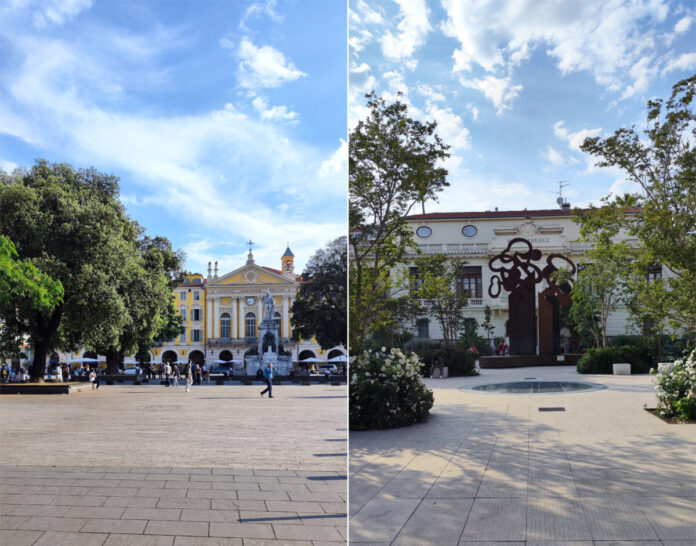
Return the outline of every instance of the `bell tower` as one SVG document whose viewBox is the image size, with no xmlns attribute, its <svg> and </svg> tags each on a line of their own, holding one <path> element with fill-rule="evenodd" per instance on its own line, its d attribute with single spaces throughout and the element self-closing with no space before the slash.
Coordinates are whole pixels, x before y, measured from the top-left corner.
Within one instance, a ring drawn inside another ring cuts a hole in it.
<svg viewBox="0 0 696 546">
<path fill-rule="evenodd" d="M 294 255 L 290 249 L 289 242 L 285 252 L 281 258 L 281 269 L 284 275 L 294 275 Z"/>
</svg>

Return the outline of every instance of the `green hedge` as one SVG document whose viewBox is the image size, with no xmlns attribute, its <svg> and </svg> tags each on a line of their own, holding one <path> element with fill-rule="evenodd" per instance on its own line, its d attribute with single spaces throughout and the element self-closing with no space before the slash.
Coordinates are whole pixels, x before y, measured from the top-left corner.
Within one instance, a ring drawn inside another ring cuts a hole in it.
<svg viewBox="0 0 696 546">
<path fill-rule="evenodd" d="M 423 364 L 421 370 L 423 376 L 428 377 L 432 375 L 432 365 L 437 362 L 442 366 L 448 366 L 449 376 L 466 376 L 479 375 L 475 368 L 475 362 L 479 355 L 473 354 L 459 347 L 443 347 L 432 347 L 416 351 L 420 359 Z"/>
<path fill-rule="evenodd" d="M 647 346 L 614 346 L 599 348 L 591 348 L 579 359 L 577 366 L 577 372 L 585 374 L 613 374 L 612 364 L 616 363 L 631 363 L 631 373 L 636 374 L 649 373 L 651 368 L 655 367 L 655 362 L 653 358 L 652 353 Z"/>
</svg>

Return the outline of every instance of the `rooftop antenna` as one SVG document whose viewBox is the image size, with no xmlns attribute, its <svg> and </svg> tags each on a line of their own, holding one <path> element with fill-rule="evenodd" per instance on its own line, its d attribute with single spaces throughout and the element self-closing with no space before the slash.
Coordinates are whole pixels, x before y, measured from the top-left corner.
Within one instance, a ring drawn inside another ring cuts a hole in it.
<svg viewBox="0 0 696 546">
<path fill-rule="evenodd" d="M 560 189 L 556 192 L 554 191 L 550 192 L 559 196 L 556 200 L 556 203 L 563 208 L 565 206 L 569 206 L 568 202 L 563 196 L 563 189 L 571 184 L 568 180 L 562 180 L 557 182 Z"/>
</svg>

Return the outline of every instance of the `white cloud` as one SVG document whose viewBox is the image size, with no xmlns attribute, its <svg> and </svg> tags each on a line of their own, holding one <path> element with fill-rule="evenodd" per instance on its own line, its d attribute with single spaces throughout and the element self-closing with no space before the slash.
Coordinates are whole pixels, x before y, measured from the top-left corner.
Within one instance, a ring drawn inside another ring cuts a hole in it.
<svg viewBox="0 0 696 546">
<path fill-rule="evenodd" d="M 633 83 L 626 87 L 620 99 L 625 99 L 637 94 L 635 93 L 646 91 L 651 81 L 658 72 L 653 63 L 653 56 L 647 56 L 642 58 L 630 68 L 629 73 L 633 79 Z"/>
<path fill-rule="evenodd" d="M 577 152 L 581 152 L 580 147 L 586 138 L 595 137 L 601 135 L 601 128 L 585 129 L 575 132 L 570 132 L 564 125 L 564 121 L 558 121 L 554 126 L 554 134 L 560 139 L 566 142 L 571 150 Z"/>
<path fill-rule="evenodd" d="M 482 3 L 475 0 L 443 0 L 443 6 L 447 12 L 447 19 L 441 24 L 444 34 L 459 41 L 460 46 L 453 54 L 453 71 L 472 71 L 475 64 L 492 73 L 502 69 L 508 73 L 538 48 L 546 47 L 546 54 L 555 59 L 559 70 L 564 74 L 586 70 L 592 73 L 597 83 L 612 91 L 620 91 L 630 84 L 636 91 L 644 85 L 640 77 L 646 76 L 655 77 L 655 71 L 648 71 L 646 66 L 636 70 L 630 82 L 625 81 L 625 74 L 654 49 L 658 39 L 656 25 L 664 21 L 669 9 L 666 0 L 567 0 L 563 2 L 552 0 L 520 0 L 513 2 L 498 0 Z"/>
<path fill-rule="evenodd" d="M 0 159 L 0 169 L 4 170 L 7 173 L 11 173 L 15 169 L 19 167 L 20 166 L 16 163 L 8 160 Z"/>
<path fill-rule="evenodd" d="M 682 71 L 693 70 L 696 66 L 696 52 L 694 53 L 685 53 L 676 58 L 671 59 L 667 61 L 662 71 L 663 75 L 670 72 L 682 70 Z"/>
<path fill-rule="evenodd" d="M 468 102 L 467 107 L 471 112 L 472 116 L 475 122 L 478 118 L 479 112 L 479 108 Z"/>
<path fill-rule="evenodd" d="M 398 32 L 395 36 L 389 29 L 382 37 L 382 52 L 386 58 L 394 60 L 409 59 L 418 48 L 425 43 L 425 37 L 431 29 L 428 19 L 429 13 L 425 0 L 394 0 L 400 5 L 400 20 L 396 27 Z"/>
<path fill-rule="evenodd" d="M 439 91 L 428 85 L 422 84 L 418 84 L 417 89 L 418 93 L 425 97 L 427 101 L 436 102 L 443 102 L 446 100 L 444 95 Z"/>
<path fill-rule="evenodd" d="M 297 113 L 293 111 L 289 111 L 286 106 L 274 106 L 269 108 L 266 99 L 261 97 L 255 97 L 252 101 L 252 105 L 260 114 L 262 120 L 275 120 L 288 121 L 297 119 Z"/>
<path fill-rule="evenodd" d="M 442 108 L 431 102 L 426 108 L 427 115 L 438 123 L 436 131 L 446 144 L 450 145 L 453 150 L 466 150 L 471 148 L 471 136 L 468 130 L 464 125 L 461 117 L 454 113 L 450 107 Z"/>
<path fill-rule="evenodd" d="M 544 158 L 545 158 L 554 165 L 559 166 L 564 165 L 566 162 L 564 158 L 561 153 L 560 153 L 552 147 L 548 146 L 546 151 L 543 154 Z"/>
<path fill-rule="evenodd" d="M 277 87 L 283 84 L 307 75 L 298 69 L 291 61 L 287 60 L 282 52 L 270 46 L 264 46 L 258 47 L 251 42 L 249 38 L 243 38 L 239 46 L 237 53 L 240 60 L 238 74 L 239 82 L 242 87 L 252 89 Z"/>
<path fill-rule="evenodd" d="M 688 31 L 693 23 L 695 19 L 691 16 L 685 16 L 678 21 L 674 27 L 674 31 L 677 35 Z"/>
<path fill-rule="evenodd" d="M 341 144 L 337 150 L 326 160 L 322 164 L 317 175 L 323 179 L 343 172 L 347 181 L 347 171 L 348 145 L 347 141 L 343 139 L 340 139 Z"/>
<path fill-rule="evenodd" d="M 478 90 L 484 93 L 485 97 L 491 101 L 497 109 L 497 113 L 500 114 L 506 109 L 510 108 L 513 101 L 523 89 L 523 85 L 513 85 L 510 77 L 498 78 L 489 74 L 482 79 L 469 80 L 465 78 L 460 78 L 460 82 L 463 86 Z"/>
<path fill-rule="evenodd" d="M 372 69 L 371 68 L 368 64 L 363 62 L 359 66 L 354 63 L 351 64 L 350 72 L 353 74 L 360 74 L 368 72 Z"/>
<path fill-rule="evenodd" d="M 357 55 L 361 51 L 371 42 L 373 37 L 372 33 L 365 29 L 351 29 L 350 36 L 348 42 L 350 50 L 353 55 Z"/>
<path fill-rule="evenodd" d="M 25 7 L 36 8 L 33 12 L 33 23 L 37 28 L 42 29 L 52 25 L 61 25 L 68 20 L 76 16 L 82 11 L 90 8 L 93 4 L 93 0 L 40 0 L 36 2 L 28 2 L 29 6 L 22 6 Z"/>
<path fill-rule="evenodd" d="M 350 6 L 350 18 L 354 24 L 383 24 L 383 18 L 378 6 L 374 10 L 363 0 L 358 0 L 355 4 Z"/>
<path fill-rule="evenodd" d="M 254 2 L 248 6 L 239 24 L 239 28 L 247 30 L 247 22 L 251 19 L 259 17 L 266 16 L 273 21 L 277 23 L 282 21 L 283 17 L 276 12 L 276 0 L 268 0 L 260 2 Z"/>
</svg>

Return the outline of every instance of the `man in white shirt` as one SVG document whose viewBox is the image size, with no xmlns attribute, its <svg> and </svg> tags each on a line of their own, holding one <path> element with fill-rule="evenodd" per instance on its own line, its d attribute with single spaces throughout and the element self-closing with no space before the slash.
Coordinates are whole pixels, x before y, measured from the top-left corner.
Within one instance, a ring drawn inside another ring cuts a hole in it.
<svg viewBox="0 0 696 546">
<path fill-rule="evenodd" d="M 171 386 L 169 384 L 169 378 L 171 374 L 172 370 L 171 366 L 167 361 L 164 366 L 165 378 L 166 381 L 165 386 L 167 387 Z"/>
</svg>

